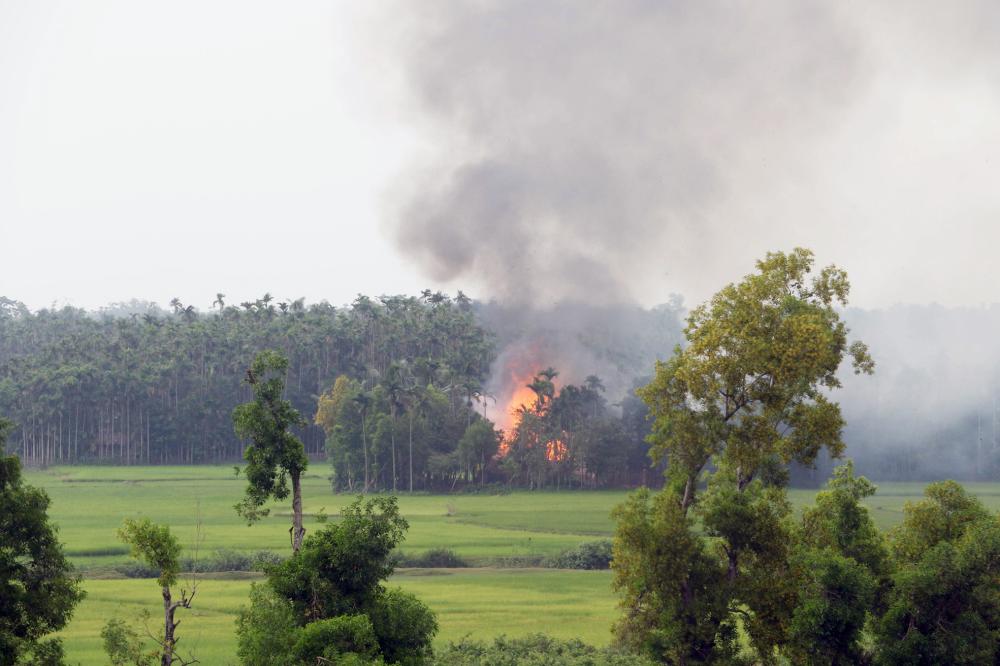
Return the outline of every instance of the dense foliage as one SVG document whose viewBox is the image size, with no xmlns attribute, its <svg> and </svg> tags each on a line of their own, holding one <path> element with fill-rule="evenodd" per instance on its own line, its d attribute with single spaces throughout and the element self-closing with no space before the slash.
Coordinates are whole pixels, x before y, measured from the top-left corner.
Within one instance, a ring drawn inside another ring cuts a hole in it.
<svg viewBox="0 0 1000 666">
<path fill-rule="evenodd" d="M 758 263 L 756 272 L 718 292 L 708 303 L 692 310 L 685 333 L 687 344 L 668 361 L 658 363 L 653 381 L 639 391 L 654 418 L 651 455 L 668 462 L 668 485 L 655 499 L 647 492 L 637 494 L 619 510 L 614 566 L 625 614 L 615 629 L 621 643 L 672 663 L 712 663 L 733 659 L 741 649 L 737 636 L 742 628 L 752 650 L 765 660 L 788 643 L 789 622 L 801 586 L 795 568 L 818 577 L 805 585 L 810 594 L 821 596 L 844 576 L 864 577 L 845 563 L 819 552 L 796 553 L 790 533 L 790 505 L 786 496 L 789 463 L 812 464 L 823 449 L 836 458 L 843 452 L 839 406 L 827 398 L 827 392 L 840 385 L 836 373 L 843 357 L 850 354 L 858 372 L 870 372 L 873 364 L 862 344 L 847 345 L 847 330 L 834 306 L 845 304 L 849 288 L 846 273 L 830 266 L 811 278 L 813 260 L 810 251 L 798 249 L 788 254 L 772 253 Z M 798 632 L 811 633 L 823 619 L 823 608 L 812 608 L 800 617 Z M 694 529 L 697 518 L 710 541 Z M 846 628 L 849 643 L 856 633 Z"/>
<path fill-rule="evenodd" d="M 405 361 L 432 369 L 450 410 L 460 413 L 467 402 L 461 386 L 484 379 L 494 354 L 491 335 L 475 322 L 471 301 L 460 293 L 455 299 L 427 291 L 420 297 L 360 297 L 348 307 L 337 308 L 326 303 L 307 305 L 301 300 L 277 303 L 270 295 L 233 307 L 219 294 L 212 313 L 202 313 L 175 300 L 169 312 L 145 303 L 121 304 L 94 314 L 68 307 L 32 312 L 16 301 L 0 297 L 0 409 L 20 423 L 10 442 L 26 464 L 78 461 L 124 463 L 192 463 L 239 459 L 245 445 L 233 433 L 230 417 L 234 407 L 250 397 L 250 387 L 243 382 L 247 368 L 258 351 L 276 349 L 288 359 L 285 396 L 300 413 L 315 414 L 316 400 L 341 374 L 353 378 L 370 391 L 394 362 Z M 297 431 L 309 453 L 322 453 L 326 439 L 320 428 L 306 425 Z"/>
<path fill-rule="evenodd" d="M 886 610 L 875 624 L 876 664 L 888 666 L 941 664 L 994 664 L 1000 656 L 1000 522 L 1000 517 L 988 513 L 980 502 L 952 480 L 929 485 L 925 490 L 925 500 L 906 506 L 904 523 L 889 535 L 897 569 L 893 577 Z"/>
<path fill-rule="evenodd" d="M 543 635 L 538 634 L 515 638 L 499 637 L 490 642 L 475 641 L 470 639 L 450 644 L 435 654 L 434 666 L 653 666 L 654 662 L 644 657 L 608 648 L 597 648 L 577 640 L 562 641 Z"/>
<path fill-rule="evenodd" d="M 16 456 L 5 454 L 6 438 L 12 427 L 10 421 L 0 418 L 0 665 L 6 666 L 17 663 L 55 664 L 60 662 L 62 651 L 59 639 L 44 639 L 47 635 L 62 628 L 68 620 L 73 609 L 83 596 L 79 579 L 66 559 L 54 528 L 48 521 L 47 512 L 50 500 L 44 491 L 23 484 L 20 461 Z"/>
<path fill-rule="evenodd" d="M 357 501 L 342 510 L 338 521 L 307 537 L 302 547 L 293 557 L 268 569 L 267 585 L 254 587 L 250 606 L 242 610 L 237 625 L 240 659 L 246 664 L 314 664 L 319 659 L 365 664 L 377 658 L 389 664 L 420 665 L 431 656 L 431 640 L 438 629 L 434 614 L 412 594 L 382 586 L 394 569 L 393 552 L 404 536 L 408 524 L 399 514 L 396 499 L 389 496 Z"/>
</svg>

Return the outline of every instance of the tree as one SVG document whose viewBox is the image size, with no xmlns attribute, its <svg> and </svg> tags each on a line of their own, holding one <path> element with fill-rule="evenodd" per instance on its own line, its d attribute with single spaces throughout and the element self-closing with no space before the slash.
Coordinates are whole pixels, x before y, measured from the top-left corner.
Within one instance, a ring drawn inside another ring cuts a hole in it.
<svg viewBox="0 0 1000 666">
<path fill-rule="evenodd" d="M 389 366 L 383 386 L 389 405 L 391 425 L 390 429 L 392 473 L 392 487 L 394 494 L 397 489 L 396 446 L 395 440 L 397 421 L 397 412 L 400 407 L 405 407 L 404 400 L 406 388 L 404 383 L 403 370 L 399 364 L 394 363 Z"/>
<path fill-rule="evenodd" d="M 814 505 L 805 509 L 798 527 L 793 533 L 794 548 L 790 567 L 798 597 L 788 628 L 788 639 L 785 651 L 792 663 L 839 664 L 862 663 L 867 658 L 861 644 L 862 633 L 869 616 L 882 607 L 890 585 L 891 563 L 884 536 L 877 530 L 862 500 L 875 494 L 876 487 L 865 478 L 854 476 L 852 462 L 836 469 L 825 490 L 818 493 Z"/>
<path fill-rule="evenodd" d="M 242 610 L 237 623 L 239 654 L 247 664 L 317 663 L 317 657 L 331 660 L 352 657 L 366 661 L 379 655 L 388 663 L 422 665 L 430 655 L 431 641 L 438 628 L 433 613 L 410 593 L 384 588 L 383 583 L 393 572 L 392 550 L 400 543 L 408 526 L 394 497 L 377 497 L 367 500 L 360 498 L 341 511 L 341 520 L 309 536 L 297 554 L 268 571 L 267 586 L 253 589 L 250 607 Z"/>
<path fill-rule="evenodd" d="M 364 459 L 364 481 L 363 494 L 367 494 L 371 483 L 369 459 L 369 451 L 367 439 L 367 428 L 366 423 L 369 409 L 372 403 L 372 398 L 370 394 L 360 389 L 351 399 L 357 406 L 360 416 L 362 439 L 362 447 Z"/>
<path fill-rule="evenodd" d="M 61 661 L 62 650 L 59 639 L 44 639 L 47 635 L 64 627 L 84 593 L 80 588 L 80 580 L 65 557 L 54 526 L 49 523 L 47 513 L 49 498 L 42 490 L 23 484 L 20 460 L 15 456 L 6 454 L 6 437 L 14 424 L 0 417 L 0 665 L 7 666 L 17 663 L 57 663 Z"/>
<path fill-rule="evenodd" d="M 876 651 L 874 663 L 887 666 L 951 663 L 960 664 L 994 664 L 1000 656 L 1000 588 L 996 585 L 1000 575 L 1000 521 L 952 480 L 928 485 L 922 502 L 906 504 L 903 524 L 891 533 L 891 543 L 898 567 L 885 611 L 875 624 Z"/>
<path fill-rule="evenodd" d="M 157 639 L 160 645 L 160 666 L 170 666 L 176 658 L 185 664 L 193 663 L 197 660 L 185 660 L 178 657 L 176 647 L 179 640 L 174 632 L 181 621 L 174 619 L 178 608 L 190 609 L 198 587 L 193 584 L 190 590 L 182 589 L 179 598 L 174 597 L 171 587 L 176 584 L 180 568 L 179 558 L 181 547 L 175 536 L 171 534 L 169 527 L 152 523 L 147 517 L 141 520 L 126 518 L 118 532 L 119 539 L 130 546 L 132 556 L 143 561 L 158 572 L 157 582 L 161 588 L 164 616 L 164 628 L 162 638 Z M 110 632 L 110 624 L 105 627 Z"/>
<path fill-rule="evenodd" d="M 619 637 L 637 645 L 666 641 L 654 650 L 671 653 L 676 663 L 709 662 L 727 653 L 735 616 L 739 617 L 758 655 L 769 655 L 785 640 L 796 593 L 788 581 L 789 560 L 788 503 L 784 489 L 789 463 L 812 465 L 823 448 L 834 458 L 842 454 L 840 406 L 826 398 L 826 392 L 840 385 L 836 373 L 844 356 L 851 357 L 856 372 L 870 373 L 874 365 L 863 343 L 847 344 L 847 329 L 834 305 L 846 305 L 849 288 L 846 273 L 831 265 L 812 277 L 813 254 L 797 248 L 790 253 L 769 253 L 754 273 L 718 292 L 709 302 L 692 310 L 685 329 L 687 344 L 666 361 L 657 363 L 654 379 L 638 391 L 653 418 L 650 455 L 655 463 L 669 462 L 663 507 L 670 506 L 671 531 L 690 532 L 689 513 L 694 509 L 718 553 L 720 572 L 706 562 L 704 549 L 692 545 L 680 561 L 667 567 L 620 530 L 616 555 L 616 581 L 623 593 L 626 617 L 656 618 L 643 623 L 622 622 Z M 650 572 L 647 567 L 657 567 L 663 576 L 662 593 L 651 600 L 638 585 Z M 699 497 L 699 484 L 707 481 L 704 496 Z M 644 515 L 636 508 L 626 515 Z M 642 566 L 620 564 L 637 560 Z M 707 603 L 712 612 L 700 610 Z"/>
<path fill-rule="evenodd" d="M 500 434 L 495 429 L 491 421 L 478 418 L 467 427 L 458 445 L 458 450 L 464 465 L 468 470 L 478 463 L 480 474 L 480 484 L 485 485 L 485 471 L 488 459 L 492 458 L 497 453 L 500 442 Z"/>
<path fill-rule="evenodd" d="M 265 351 L 257 355 L 247 374 L 247 382 L 253 391 L 254 399 L 237 407 L 232 414 L 236 433 L 240 437 L 252 441 L 245 451 L 247 487 L 243 501 L 236 505 L 237 512 L 251 524 L 269 513 L 261 507 L 270 499 L 282 500 L 288 497 L 288 480 L 291 479 L 292 505 L 292 526 L 290 530 L 293 553 L 301 547 L 304 535 L 300 474 L 309 466 L 303 444 L 288 428 L 303 424 L 301 416 L 283 396 L 288 360 L 276 351 Z"/>
</svg>

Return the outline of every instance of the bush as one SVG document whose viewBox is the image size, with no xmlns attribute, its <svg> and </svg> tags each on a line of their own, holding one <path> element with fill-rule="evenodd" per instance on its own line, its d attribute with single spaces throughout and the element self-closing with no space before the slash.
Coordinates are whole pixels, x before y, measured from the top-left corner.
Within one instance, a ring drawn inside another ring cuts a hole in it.
<svg viewBox="0 0 1000 666">
<path fill-rule="evenodd" d="M 432 611 L 413 594 L 396 588 L 387 590 L 378 596 L 368 614 L 377 637 L 381 653 L 387 663 L 405 666 L 418 666 L 426 663 L 432 653 L 431 642 L 438 629 L 437 621 Z"/>
<path fill-rule="evenodd" d="M 282 563 L 285 558 L 281 555 L 273 551 L 265 550 L 259 550 L 251 556 L 251 563 L 250 570 L 265 573 L 272 567 Z"/>
<path fill-rule="evenodd" d="M 610 648 L 597 648 L 576 640 L 563 641 L 539 634 L 520 638 L 509 639 L 503 636 L 497 638 L 491 643 L 468 640 L 450 644 L 437 653 L 432 663 L 437 666 L 557 666 L 655 666 L 653 662 L 641 656 L 626 653 Z"/>
<path fill-rule="evenodd" d="M 370 661 L 377 655 L 379 646 L 372 624 L 366 615 L 344 615 L 309 623 L 298 632 L 298 638 L 292 650 L 294 657 L 304 663 L 316 663 L 321 658 L 332 661 L 349 654 L 357 655 L 364 661 Z"/>
<path fill-rule="evenodd" d="M 181 563 L 182 570 L 187 572 L 202 573 L 237 571 L 250 571 L 252 562 L 251 557 L 241 552 L 228 549 L 221 549 L 216 551 L 212 557 L 203 559 L 184 558 Z"/>
<path fill-rule="evenodd" d="M 250 606 L 241 608 L 237 617 L 237 654 L 241 663 L 256 666 L 286 666 L 293 663 L 292 651 L 296 644 L 299 628 L 290 602 L 277 596 L 267 585 L 252 584 L 249 598 Z"/>
<path fill-rule="evenodd" d="M 551 559 L 548 563 L 549 567 L 564 569 L 601 570 L 610 568 L 612 557 L 612 542 L 608 540 L 600 540 L 598 541 L 586 542 Z"/>
<path fill-rule="evenodd" d="M 466 568 L 470 564 L 448 548 L 436 548 L 414 556 L 409 556 L 403 553 L 395 553 L 395 566 L 404 567 L 435 568 Z"/>
<path fill-rule="evenodd" d="M 160 571 L 142 562 L 134 561 L 130 561 L 115 566 L 115 571 L 127 578 L 141 578 L 143 579 L 159 577 Z"/>
</svg>

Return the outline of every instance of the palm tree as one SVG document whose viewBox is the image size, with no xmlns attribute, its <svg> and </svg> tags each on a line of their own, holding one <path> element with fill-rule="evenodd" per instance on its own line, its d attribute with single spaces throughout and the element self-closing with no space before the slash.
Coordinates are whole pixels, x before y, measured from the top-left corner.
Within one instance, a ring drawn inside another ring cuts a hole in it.
<svg viewBox="0 0 1000 666">
<path fill-rule="evenodd" d="M 396 492 L 397 488 L 396 454 L 395 439 L 397 408 L 401 406 L 405 389 L 403 378 L 402 369 L 399 364 L 394 363 L 389 366 L 383 385 L 389 402 L 391 425 L 390 433 L 392 466 L 392 481 L 393 491 Z"/>
<path fill-rule="evenodd" d="M 351 399 L 358 405 L 361 415 L 362 435 L 364 462 L 364 473 L 365 477 L 363 494 L 367 494 L 370 485 L 369 468 L 369 460 L 366 433 L 366 422 L 367 412 L 372 400 L 370 394 L 361 391 Z"/>
</svg>

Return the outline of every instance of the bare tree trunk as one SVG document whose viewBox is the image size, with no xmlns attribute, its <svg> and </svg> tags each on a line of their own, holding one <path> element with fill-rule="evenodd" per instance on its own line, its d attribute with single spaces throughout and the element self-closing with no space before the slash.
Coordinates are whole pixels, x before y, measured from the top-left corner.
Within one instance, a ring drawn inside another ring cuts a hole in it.
<svg viewBox="0 0 1000 666">
<path fill-rule="evenodd" d="M 165 586 L 162 589 L 162 594 L 164 610 L 164 637 L 162 647 L 161 662 L 161 666 L 171 666 L 173 661 L 174 643 L 175 643 L 174 632 L 177 625 L 174 621 L 174 615 L 176 607 L 172 602 L 171 592 L 169 587 Z"/>
<path fill-rule="evenodd" d="M 292 532 L 292 543 L 293 553 L 297 553 L 301 547 L 304 538 L 305 530 L 303 526 L 303 516 L 300 477 L 301 472 L 296 471 L 291 474 L 293 499 L 292 500 L 293 521 Z"/>
<path fill-rule="evenodd" d="M 366 438 L 366 433 L 365 414 L 362 412 L 362 423 L 363 445 L 365 472 L 365 481 L 363 494 L 367 494 L 370 485 L 369 474 L 369 459 Z"/>
<path fill-rule="evenodd" d="M 395 412 L 392 415 L 391 443 L 392 453 L 392 481 L 393 493 L 395 494 L 397 490 L 396 452 L 395 441 L 395 427 L 396 425 Z"/>
</svg>

